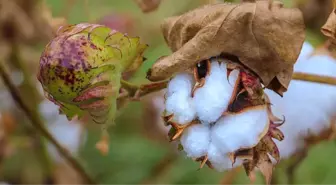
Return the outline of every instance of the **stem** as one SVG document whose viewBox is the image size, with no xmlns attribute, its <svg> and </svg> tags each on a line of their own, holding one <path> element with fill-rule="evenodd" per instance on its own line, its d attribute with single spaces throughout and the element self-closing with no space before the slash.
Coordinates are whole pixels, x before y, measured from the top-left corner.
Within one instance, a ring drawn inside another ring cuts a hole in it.
<svg viewBox="0 0 336 185">
<path fill-rule="evenodd" d="M 38 116 L 36 116 L 27 104 L 23 99 L 13 83 L 10 78 L 8 73 L 6 71 L 4 66 L 2 62 L 0 62 L 0 74 L 4 83 L 7 87 L 10 92 L 12 97 L 17 104 L 23 111 L 31 122 L 32 126 L 37 130 L 51 143 L 54 145 L 57 150 L 70 164 L 82 177 L 87 183 L 91 184 L 95 184 L 94 180 L 87 174 L 85 170 L 80 164 L 66 149 L 62 147 L 43 125 L 41 121 Z"/>
<path fill-rule="evenodd" d="M 123 80 L 121 80 L 121 82 L 122 88 L 123 88 L 128 91 L 130 97 L 134 100 L 138 100 L 142 97 L 151 93 L 162 90 L 162 89 L 166 88 L 169 81 L 164 81 L 151 83 L 139 85 L 136 85 L 127 81 Z"/>
<path fill-rule="evenodd" d="M 35 85 L 31 79 L 31 75 L 30 74 L 27 66 L 23 61 L 21 55 L 20 48 L 17 42 L 13 40 L 12 45 L 12 51 L 10 57 L 10 62 L 13 64 L 23 73 L 24 81 L 20 88 L 19 86 L 19 89 L 28 94 L 25 94 L 30 97 L 28 102 L 26 102 L 30 107 L 31 113 L 35 115 L 34 116 L 39 118 L 40 116 L 38 111 L 38 105 L 39 99 L 38 101 L 39 94 L 36 88 L 35 89 Z M 37 136 L 32 132 L 31 132 L 33 137 L 38 140 L 38 141 L 40 145 L 38 149 L 37 150 L 41 151 L 42 155 L 42 159 L 45 163 L 44 162 L 46 173 L 49 175 L 47 176 L 51 175 L 52 171 L 52 162 L 51 164 L 50 158 L 47 151 L 46 143 L 41 136 L 37 135 Z"/>
<path fill-rule="evenodd" d="M 225 173 L 223 178 L 220 180 L 220 184 L 222 185 L 231 184 L 235 184 L 233 183 L 235 179 L 236 179 L 242 168 L 240 167 L 235 167 L 237 168 L 233 168 L 232 170 Z"/>
<path fill-rule="evenodd" d="M 307 81 L 311 82 L 327 84 L 332 85 L 336 85 L 336 78 L 332 77 L 319 75 L 305 73 L 297 72 L 293 74 L 292 79 L 295 80 Z"/>
<path fill-rule="evenodd" d="M 167 173 L 167 172 L 177 160 L 178 159 L 178 155 L 173 152 L 168 152 L 157 164 L 156 163 L 150 172 L 150 173 L 146 178 L 142 180 L 140 184 L 155 184 L 159 179 L 161 177 Z"/>
</svg>

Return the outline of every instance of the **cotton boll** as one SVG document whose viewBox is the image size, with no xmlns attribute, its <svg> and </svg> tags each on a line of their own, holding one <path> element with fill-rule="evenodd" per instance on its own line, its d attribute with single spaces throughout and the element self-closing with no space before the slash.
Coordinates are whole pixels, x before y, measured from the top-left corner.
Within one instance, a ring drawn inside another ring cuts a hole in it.
<svg viewBox="0 0 336 185">
<path fill-rule="evenodd" d="M 82 125 L 78 122 L 69 122 L 66 117 L 62 115 L 58 117 L 58 118 L 55 122 L 48 124 L 47 128 L 54 138 L 65 148 L 73 155 L 77 155 L 77 153 L 80 147 L 83 142 L 83 129 Z M 59 163 L 63 162 L 63 158 L 59 154 L 54 146 L 48 143 L 47 147 L 50 155 L 55 162 Z"/>
<path fill-rule="evenodd" d="M 220 149 L 221 152 L 226 153 L 233 152 L 241 148 L 250 148 L 254 146 L 259 142 L 260 138 L 265 131 L 268 127 L 269 123 L 268 114 L 266 106 L 262 106 L 254 109 L 247 110 L 241 113 L 222 117 L 212 128 L 211 133 L 211 139 L 215 146 Z"/>
<path fill-rule="evenodd" d="M 216 170 L 220 172 L 242 165 L 242 161 L 239 159 L 237 159 L 235 163 L 232 166 L 232 162 L 228 156 L 228 154 L 223 154 L 212 142 L 209 147 L 208 154 L 208 159 Z"/>
<path fill-rule="evenodd" d="M 293 100 L 292 105 L 288 107 L 286 107 L 289 102 L 288 102 L 287 94 L 290 89 L 286 93 L 283 98 L 274 92 L 270 90 L 265 90 L 265 92 L 268 96 L 272 104 L 272 113 L 276 116 L 280 118 L 285 115 L 285 123 L 279 128 L 283 133 L 285 137 L 282 141 L 274 140 L 279 149 L 280 157 L 283 159 L 291 156 L 298 149 L 302 148 L 304 144 L 303 139 L 300 139 L 301 125 L 309 121 L 309 116 L 304 113 L 298 113 L 298 112 L 304 104 L 302 102 L 298 102 Z M 308 119 L 306 121 L 300 120 L 302 121 L 297 120 L 299 116 L 304 119 Z"/>
<path fill-rule="evenodd" d="M 184 150 L 187 154 L 187 156 L 194 158 L 202 157 L 203 156 L 207 154 L 207 152 L 210 142 L 210 128 L 207 126 L 199 124 L 195 125 L 193 125 L 186 129 L 183 134 L 180 140 Z"/>
<path fill-rule="evenodd" d="M 273 111 L 279 112 L 276 115 L 284 115 L 286 119 L 285 124 L 280 127 L 286 137 L 281 142 L 275 141 L 279 148 L 281 158 L 285 158 L 288 157 L 304 147 L 304 139 L 309 133 L 314 134 L 318 134 L 322 131 L 330 126 L 331 117 L 335 115 L 336 111 L 336 105 L 332 100 L 336 98 L 336 87 L 329 85 L 310 82 L 292 80 L 288 89 L 283 98 L 280 97 L 272 91 L 268 90 L 265 91 L 271 100 Z M 321 75 L 327 75 L 336 77 L 336 62 L 332 57 L 321 55 L 309 57 L 309 59 L 301 62 L 305 65 L 300 65 L 296 68 L 296 72 L 303 72 Z"/>
<path fill-rule="evenodd" d="M 300 54 L 295 65 L 294 66 L 294 70 L 300 69 L 302 66 L 300 65 L 305 65 L 305 64 L 304 60 L 305 62 L 310 56 L 314 50 L 314 47 L 308 42 L 304 42 L 304 43 L 301 50 Z"/>
<path fill-rule="evenodd" d="M 195 119 L 196 115 L 191 96 L 191 92 L 194 85 L 194 80 L 192 75 L 185 73 L 182 73 L 178 74 L 170 81 L 168 85 L 165 105 L 166 103 L 166 109 L 167 115 L 174 114 L 173 121 L 174 121 L 180 124 L 185 124 L 190 122 Z"/>
<path fill-rule="evenodd" d="M 237 79 L 239 75 L 239 71 L 237 70 L 232 71 L 229 77 L 229 82 L 227 76 L 227 67 L 226 63 L 218 63 L 216 59 L 211 59 L 211 68 L 210 73 L 205 79 L 205 83 L 203 87 L 199 88 L 195 91 L 194 98 L 193 98 L 198 118 L 202 121 L 202 124 L 208 124 L 216 121 L 222 114 L 227 108 L 233 93 L 235 84 Z"/>
<path fill-rule="evenodd" d="M 48 100 L 44 99 L 39 105 L 39 111 L 44 119 L 48 121 L 54 121 L 58 116 L 59 118 L 59 107 L 52 102 Z"/>
<path fill-rule="evenodd" d="M 162 97 L 163 92 L 158 92 L 161 94 L 152 97 L 152 100 L 151 98 L 153 108 L 157 111 L 155 117 L 155 122 L 160 131 L 165 132 L 165 133 L 169 131 L 170 127 L 164 125 L 164 122 L 162 118 L 161 114 L 164 110 L 165 109 L 165 105 L 163 95 Z"/>
</svg>

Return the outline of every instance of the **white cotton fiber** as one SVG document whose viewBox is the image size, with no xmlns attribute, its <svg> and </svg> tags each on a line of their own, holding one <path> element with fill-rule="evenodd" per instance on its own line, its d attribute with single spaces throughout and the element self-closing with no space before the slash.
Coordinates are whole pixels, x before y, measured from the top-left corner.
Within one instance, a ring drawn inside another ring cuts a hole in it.
<svg viewBox="0 0 336 185">
<path fill-rule="evenodd" d="M 303 45 L 300 53 L 296 63 L 294 66 L 294 70 L 295 72 L 298 68 L 299 69 L 303 67 L 300 65 L 305 65 L 305 64 L 304 60 L 305 61 L 309 58 L 311 54 L 314 50 L 314 47 L 309 43 L 305 41 Z"/>
<path fill-rule="evenodd" d="M 286 119 L 285 124 L 280 127 L 285 136 L 284 140 L 280 142 L 276 141 L 282 158 L 288 157 L 298 150 L 304 147 L 304 138 L 309 133 L 317 134 L 330 126 L 331 116 L 336 115 L 336 103 L 333 102 L 336 98 L 336 87 L 334 86 L 310 82 L 292 80 L 288 89 L 283 98 L 280 97 L 272 91 L 268 90 L 265 91 L 271 100 L 273 112 L 279 116 L 284 115 Z M 298 61 L 295 65 L 295 72 L 303 72 L 315 74 L 332 76 L 336 77 L 336 61 L 329 56 L 322 55 L 318 55 Z"/>
<path fill-rule="evenodd" d="M 166 95 L 166 103 L 165 101 L 167 115 L 174 114 L 173 121 L 174 121 L 180 124 L 185 124 L 190 122 L 195 119 L 196 115 L 196 114 L 192 100 L 191 96 L 191 92 L 193 87 L 195 83 L 192 75 L 190 74 L 185 73 L 182 73 L 178 74 L 169 82 Z"/>
<path fill-rule="evenodd" d="M 49 131 L 56 140 L 73 155 L 76 155 L 81 145 L 84 141 L 83 142 L 84 136 L 83 138 L 85 132 L 83 127 L 80 122 L 76 121 L 68 121 L 65 115 L 60 115 L 58 110 L 58 106 L 54 104 L 54 103 L 50 101 L 45 99 L 40 103 L 39 107 L 39 111 L 42 116 L 46 122 L 46 126 Z M 59 163 L 64 161 L 53 145 L 48 143 L 47 148 L 49 153 L 51 157 L 55 162 Z"/>
<path fill-rule="evenodd" d="M 210 142 L 210 130 L 209 126 L 205 125 L 197 124 L 198 125 L 193 125 L 186 129 L 183 134 L 180 140 L 185 152 L 186 152 L 188 157 L 197 158 L 206 155 Z"/>
<path fill-rule="evenodd" d="M 83 133 L 84 131 L 82 125 L 78 122 L 69 122 L 66 117 L 67 116 L 62 115 L 61 114 L 56 121 L 47 125 L 47 128 L 54 138 L 65 148 L 73 155 L 76 155 L 80 147 L 83 142 Z M 55 162 L 63 162 L 63 159 L 52 144 L 48 144 L 47 146 L 49 154 Z"/>
<path fill-rule="evenodd" d="M 55 121 L 59 116 L 59 107 L 52 102 L 46 99 L 39 104 L 39 111 L 41 115 L 44 119 L 45 120 L 51 121 Z"/>
<path fill-rule="evenodd" d="M 232 95 L 234 89 L 235 83 L 239 75 L 239 71 L 237 70 L 232 71 L 229 77 L 229 82 L 227 76 L 227 68 L 226 63 L 218 63 L 216 59 L 211 59 L 211 67 L 210 74 L 206 77 L 204 86 L 196 90 L 193 98 L 198 118 L 202 121 L 202 124 L 208 124 L 216 121 L 222 114 L 227 108 Z"/>
<path fill-rule="evenodd" d="M 219 148 L 212 143 L 211 143 L 209 147 L 208 154 L 208 159 L 211 163 L 214 168 L 218 171 L 221 172 L 228 169 L 242 165 L 242 161 L 240 159 L 236 159 L 236 161 L 232 166 L 232 162 L 228 156 L 228 154 L 224 154 L 218 149 Z"/>
<path fill-rule="evenodd" d="M 266 106 L 253 109 L 247 110 L 241 113 L 222 117 L 211 129 L 211 139 L 214 144 L 219 148 L 221 152 L 226 153 L 233 152 L 241 148 L 249 148 L 255 146 L 259 141 L 260 137 L 266 130 L 268 128 L 269 122 Z"/>
</svg>

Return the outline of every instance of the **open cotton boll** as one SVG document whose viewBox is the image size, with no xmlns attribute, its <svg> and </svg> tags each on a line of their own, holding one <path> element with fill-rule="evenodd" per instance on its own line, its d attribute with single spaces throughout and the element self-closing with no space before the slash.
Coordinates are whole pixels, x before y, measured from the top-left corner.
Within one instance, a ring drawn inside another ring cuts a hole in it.
<svg viewBox="0 0 336 185">
<path fill-rule="evenodd" d="M 195 83 L 194 82 L 193 76 L 190 74 L 185 73 L 181 73 L 179 74 L 178 74 L 169 82 L 166 95 L 166 99 L 165 106 L 167 115 L 173 114 L 173 121 L 174 121 L 180 124 L 185 124 L 190 122 L 195 119 L 196 115 L 196 114 L 191 96 L 192 89 Z"/>
<path fill-rule="evenodd" d="M 304 61 L 306 61 L 310 56 L 314 50 L 314 48 L 310 43 L 306 41 L 303 45 L 300 53 L 296 63 L 295 63 L 294 67 L 294 71 L 296 71 L 296 70 L 301 68 L 301 65 L 305 65 Z"/>
<path fill-rule="evenodd" d="M 336 112 L 336 105 L 332 100 L 336 98 L 336 87 L 329 85 L 310 82 L 292 80 L 287 92 L 285 93 L 283 98 L 280 97 L 272 91 L 268 90 L 265 91 L 273 104 L 272 109 L 277 112 L 278 115 L 284 115 L 286 119 L 286 123 L 280 127 L 286 137 L 281 142 L 275 141 L 279 148 L 281 158 L 287 158 L 296 152 L 304 147 L 304 137 L 308 136 L 308 134 L 318 134 L 322 131 L 330 127 L 332 115 L 333 117 Z M 311 56 L 308 60 L 302 61 L 300 66 L 296 67 L 296 72 L 303 72 L 321 75 L 336 76 L 336 62 L 332 57 L 321 55 Z"/>
<path fill-rule="evenodd" d="M 219 148 L 221 152 L 226 153 L 233 152 L 239 149 L 244 148 L 250 148 L 254 146 L 258 143 L 265 132 L 268 128 L 269 122 L 268 114 L 266 106 L 262 106 L 250 109 L 238 114 L 234 114 L 225 116 L 218 120 L 211 130 L 211 141 Z"/>
<path fill-rule="evenodd" d="M 217 59 L 211 59 L 211 69 L 209 75 L 205 79 L 205 83 L 203 87 L 196 89 L 193 100 L 194 102 L 197 115 L 202 124 L 208 124 L 216 121 L 222 114 L 227 108 L 233 93 L 235 84 L 237 79 L 239 75 L 239 71 L 237 70 L 232 71 L 229 77 L 229 82 L 227 76 L 227 64 L 223 62 L 219 63 L 218 64 Z"/>
<path fill-rule="evenodd" d="M 210 142 L 210 130 L 209 126 L 200 124 L 196 124 L 198 125 L 193 125 L 186 129 L 183 134 L 180 141 L 182 146 L 188 157 L 196 158 L 201 157 L 207 154 L 207 152 Z"/>
<path fill-rule="evenodd" d="M 77 151 L 78 152 L 80 147 L 83 142 L 83 133 L 84 131 L 82 125 L 78 122 L 73 122 L 75 121 L 69 122 L 66 117 L 67 116 L 60 115 L 56 121 L 47 125 L 47 128 L 54 138 L 65 148 L 73 155 L 77 155 Z M 63 159 L 58 152 L 54 146 L 55 145 L 48 144 L 47 146 L 49 154 L 55 162 L 59 163 L 63 162 Z"/>
<path fill-rule="evenodd" d="M 240 159 L 236 159 L 235 163 L 232 166 L 232 162 L 228 156 L 228 154 L 224 154 L 219 150 L 217 146 L 212 143 L 211 143 L 209 147 L 208 154 L 208 159 L 216 170 L 220 172 L 242 165 L 242 161 Z"/>
<path fill-rule="evenodd" d="M 52 102 L 46 99 L 39 104 L 39 111 L 44 119 L 48 121 L 54 121 L 58 116 L 59 118 L 59 107 Z"/>
</svg>

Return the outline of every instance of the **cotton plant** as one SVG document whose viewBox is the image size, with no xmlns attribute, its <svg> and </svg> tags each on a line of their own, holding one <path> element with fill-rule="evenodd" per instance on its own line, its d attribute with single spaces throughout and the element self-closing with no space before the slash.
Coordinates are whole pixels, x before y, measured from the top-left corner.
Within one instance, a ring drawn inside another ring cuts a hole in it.
<svg viewBox="0 0 336 185">
<path fill-rule="evenodd" d="M 186 155 L 201 163 L 201 167 L 206 165 L 219 171 L 228 170 L 236 166 L 243 165 L 248 176 L 253 180 L 255 170 L 260 169 L 269 184 L 273 166 L 272 160 L 279 161 L 280 155 L 274 139 L 283 140 L 284 136 L 280 130 L 283 120 L 273 115 L 269 100 L 263 91 L 266 87 L 281 96 L 286 92 L 292 76 L 293 66 L 299 55 L 305 37 L 303 19 L 299 10 L 284 7 L 278 0 L 271 3 L 267 1 L 243 1 L 239 4 L 221 3 L 204 6 L 176 17 L 167 18 L 162 25 L 162 32 L 166 42 L 173 52 L 172 55 L 160 57 L 148 71 L 147 78 L 151 83 L 137 86 L 122 79 L 122 74 L 137 69 L 143 62 L 143 52 L 147 46 L 141 43 L 139 38 L 134 38 L 100 25 L 84 23 L 60 28 L 56 36 L 46 47 L 41 57 L 38 77 L 47 98 L 60 107 L 61 112 L 67 116 L 69 120 L 88 113 L 94 122 L 102 124 L 105 132 L 108 125 L 113 124 L 120 104 L 125 97 L 135 100 L 151 92 L 161 90 L 167 86 L 163 116 L 165 124 L 171 128 L 168 134 L 171 141 L 177 141 Z"/>
</svg>

